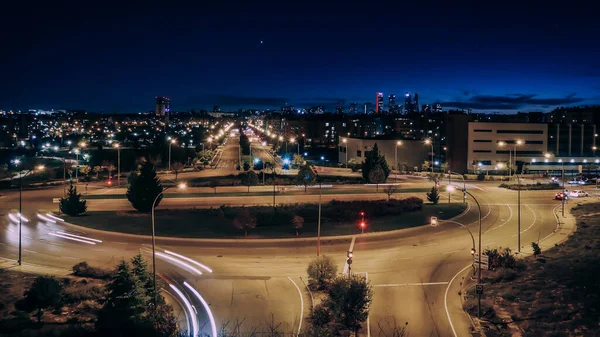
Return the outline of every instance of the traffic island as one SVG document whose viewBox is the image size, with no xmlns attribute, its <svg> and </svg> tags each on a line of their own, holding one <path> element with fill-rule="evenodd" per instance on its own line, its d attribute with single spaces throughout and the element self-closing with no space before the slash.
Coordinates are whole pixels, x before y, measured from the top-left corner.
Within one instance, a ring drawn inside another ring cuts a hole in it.
<svg viewBox="0 0 600 337">
<path fill-rule="evenodd" d="M 230 207 L 224 206 L 206 209 L 183 209 L 179 210 L 159 209 L 155 210 L 156 224 L 156 235 L 160 236 L 190 238 L 236 238 L 245 237 L 246 232 L 248 238 L 274 238 L 315 237 L 317 233 L 319 211 L 317 204 L 295 204 L 278 206 Z M 429 223 L 432 216 L 442 219 L 449 219 L 464 212 L 467 205 L 462 203 L 433 205 L 423 204 L 422 199 L 410 197 L 405 199 L 386 201 L 354 201 L 348 202 L 334 201 L 323 204 L 321 210 L 321 236 L 348 235 L 388 231 L 425 225 Z M 133 211 L 99 211 L 87 212 L 85 216 L 63 218 L 70 223 L 94 229 L 141 235 L 151 235 L 150 214 Z"/>
</svg>

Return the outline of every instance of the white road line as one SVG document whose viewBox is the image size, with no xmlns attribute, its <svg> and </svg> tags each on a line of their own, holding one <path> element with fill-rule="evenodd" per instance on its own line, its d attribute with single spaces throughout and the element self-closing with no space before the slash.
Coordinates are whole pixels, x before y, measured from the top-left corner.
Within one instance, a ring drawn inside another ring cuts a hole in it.
<svg viewBox="0 0 600 337">
<path fill-rule="evenodd" d="M 79 258 L 66 256 L 61 256 L 61 258 L 70 259 L 78 260 L 77 259 Z"/>
<path fill-rule="evenodd" d="M 432 242 L 434 243 L 430 243 L 423 246 L 426 247 L 433 246 L 439 244 L 436 242 Z"/>
<path fill-rule="evenodd" d="M 459 249 L 451 251 L 447 252 L 442 253 L 444 254 L 450 254 L 461 251 L 463 249 Z"/>
<path fill-rule="evenodd" d="M 522 234 L 529 230 L 529 229 L 533 227 L 537 220 L 537 216 L 533 209 L 526 204 L 524 205 L 533 213 L 534 217 L 534 219 L 530 226 L 520 232 Z M 517 237 L 517 234 L 516 234 L 511 237 Z"/>
<path fill-rule="evenodd" d="M 448 293 L 449 289 L 452 284 L 452 283 L 456 278 L 459 275 L 467 269 L 471 267 L 471 265 L 468 265 L 462 269 L 456 274 L 454 276 L 449 282 L 445 292 L 444 299 L 444 303 L 445 309 L 449 323 L 451 327 L 454 337 L 458 337 L 449 313 L 447 301 Z"/>
<path fill-rule="evenodd" d="M 504 222 L 502 224 L 487 231 L 486 232 L 486 233 L 492 231 L 493 231 L 502 227 L 505 225 L 512 219 L 513 215 L 512 209 L 509 204 L 506 204 L 506 205 L 509 209 L 509 218 Z"/>
<path fill-rule="evenodd" d="M 484 246 L 489 246 L 495 244 L 495 242 L 490 242 L 483 245 Z"/>
<path fill-rule="evenodd" d="M 423 283 L 418 282 L 416 283 L 409 283 L 389 284 L 385 284 L 373 285 L 373 287 L 393 287 L 412 286 L 422 286 L 441 285 L 446 285 L 450 282 L 429 282 Z"/>
<path fill-rule="evenodd" d="M 304 302 L 302 294 L 300 289 L 296 283 L 295 283 L 291 277 L 288 277 L 289 280 L 293 283 L 297 290 L 299 294 L 301 303 L 301 312 L 299 322 L 298 332 L 296 336 L 299 336 L 301 331 L 302 326 L 302 322 L 304 318 L 303 311 L 304 313 Z"/>
<path fill-rule="evenodd" d="M 36 254 L 38 253 L 35 251 L 24 249 L 22 249 L 26 252 L 28 252 Z"/>
</svg>

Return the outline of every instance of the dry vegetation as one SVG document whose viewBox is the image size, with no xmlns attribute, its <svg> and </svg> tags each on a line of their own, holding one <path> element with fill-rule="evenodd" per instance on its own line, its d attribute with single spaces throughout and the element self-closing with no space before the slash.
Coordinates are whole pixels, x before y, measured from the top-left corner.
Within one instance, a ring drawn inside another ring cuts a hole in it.
<svg viewBox="0 0 600 337">
<path fill-rule="evenodd" d="M 537 258 L 529 257 L 512 268 L 500 268 L 495 271 L 486 273 L 484 281 L 486 285 L 482 303 L 482 317 L 489 323 L 484 325 L 488 327 L 487 336 L 600 336 L 600 203 L 590 203 L 573 209 L 573 213 L 577 220 L 577 230 L 566 243 L 544 252 Z M 476 300 L 471 290 L 467 295 L 465 307 L 474 317 L 477 313 Z"/>
</svg>

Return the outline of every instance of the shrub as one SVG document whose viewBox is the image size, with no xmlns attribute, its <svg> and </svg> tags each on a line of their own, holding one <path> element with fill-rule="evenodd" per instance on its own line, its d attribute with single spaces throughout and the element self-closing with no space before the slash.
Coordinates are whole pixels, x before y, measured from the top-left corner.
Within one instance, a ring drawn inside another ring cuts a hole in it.
<svg viewBox="0 0 600 337">
<path fill-rule="evenodd" d="M 481 172 L 477 175 L 477 180 L 480 181 L 486 180 L 485 179 L 485 173 Z"/>
<path fill-rule="evenodd" d="M 82 283 L 74 284 L 69 286 L 64 289 L 64 301 L 67 303 L 72 303 L 90 300 L 98 299 L 102 297 L 104 293 L 103 289 L 100 287 L 92 284 Z"/>
<path fill-rule="evenodd" d="M 87 262 L 83 261 L 74 265 L 72 268 L 74 275 L 82 277 L 87 277 L 99 279 L 105 279 L 111 277 L 112 273 L 110 271 L 95 267 L 89 266 Z"/>
<path fill-rule="evenodd" d="M 326 256 L 322 256 L 317 258 L 310 262 L 307 269 L 308 279 L 308 285 L 311 289 L 316 290 L 323 290 L 327 289 L 335 277 L 337 272 L 337 268 L 330 258 Z"/>
</svg>

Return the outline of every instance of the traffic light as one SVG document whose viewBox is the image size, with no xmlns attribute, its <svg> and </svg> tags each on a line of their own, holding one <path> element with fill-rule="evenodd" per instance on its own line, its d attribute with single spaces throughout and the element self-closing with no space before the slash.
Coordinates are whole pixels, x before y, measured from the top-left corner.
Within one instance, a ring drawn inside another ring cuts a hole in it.
<svg viewBox="0 0 600 337">
<path fill-rule="evenodd" d="M 360 214 L 363 218 L 364 216 L 364 212 L 360 212 Z"/>
</svg>

